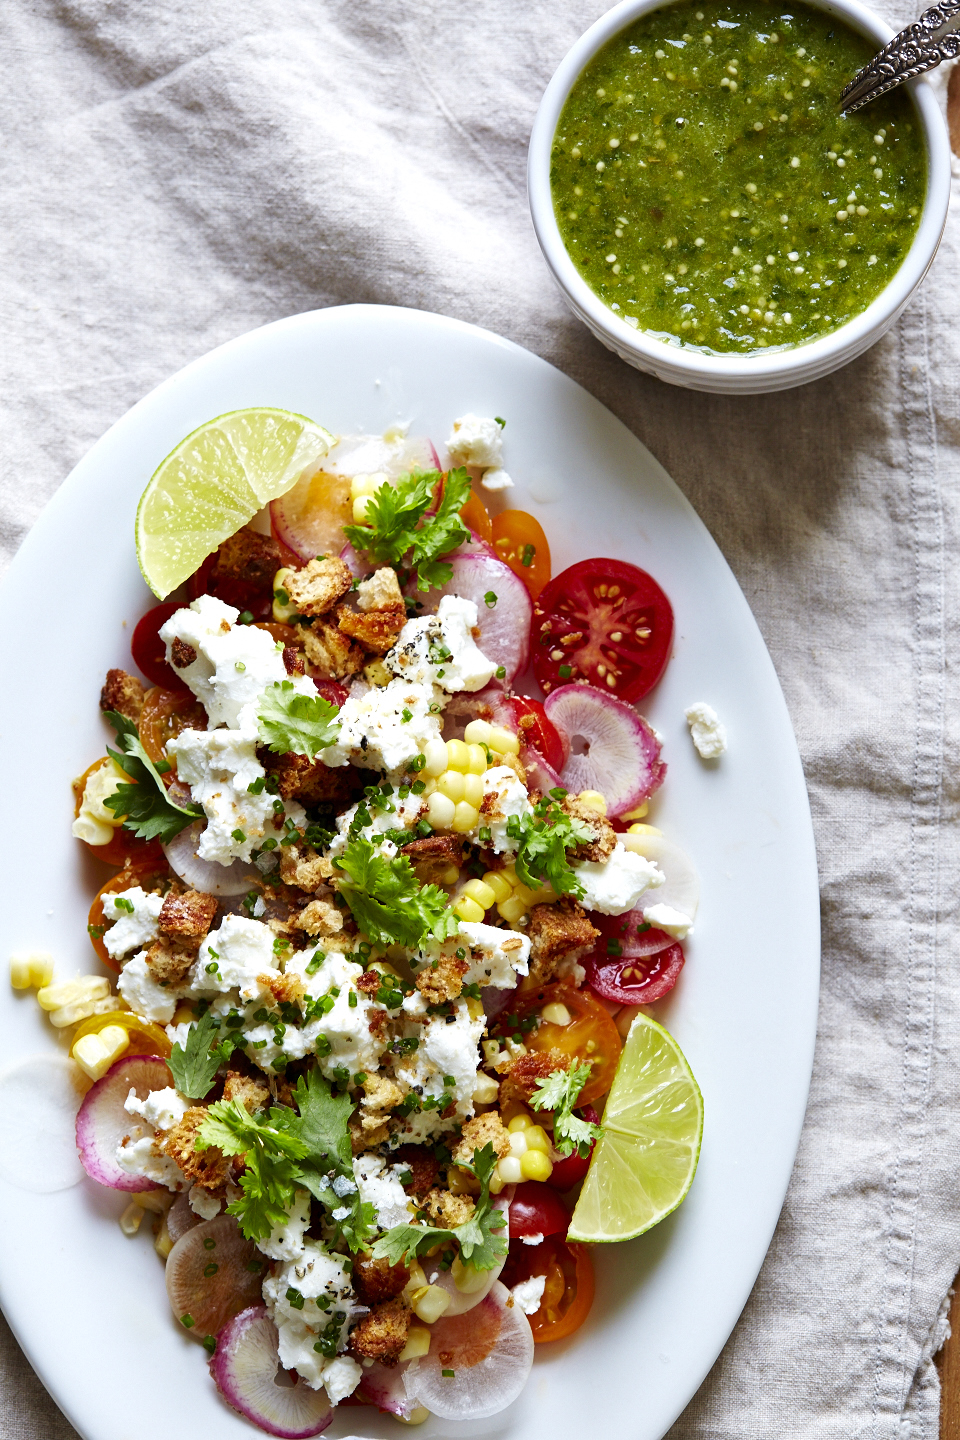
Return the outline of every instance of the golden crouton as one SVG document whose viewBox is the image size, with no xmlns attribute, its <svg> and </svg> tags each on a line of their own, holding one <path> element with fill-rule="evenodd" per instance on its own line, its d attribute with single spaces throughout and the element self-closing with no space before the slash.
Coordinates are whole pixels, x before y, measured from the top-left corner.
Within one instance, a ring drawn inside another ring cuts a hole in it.
<svg viewBox="0 0 960 1440">
<path fill-rule="evenodd" d="M 189 1182 L 212 1191 L 220 1189 L 230 1175 L 231 1161 L 217 1146 L 211 1146 L 199 1151 L 196 1146 L 197 1132 L 207 1117 L 208 1111 L 205 1106 L 191 1106 L 185 1113 L 179 1123 L 156 1141 L 161 1150 L 173 1159 Z"/>
<path fill-rule="evenodd" d="M 235 1099 L 251 1113 L 265 1107 L 270 1099 L 269 1087 L 252 1077 L 230 1070 L 227 1074 L 224 1086 L 223 1099 L 228 1102 Z"/>
<path fill-rule="evenodd" d="M 316 851 L 307 845 L 281 846 L 280 855 L 280 876 L 285 883 L 308 892 L 316 891 L 332 873 L 332 865 L 330 861 L 318 855 Z"/>
<path fill-rule="evenodd" d="M 473 1213 L 475 1206 L 473 1199 L 466 1195 L 455 1195 L 448 1190 L 433 1187 L 419 1203 L 419 1208 L 427 1214 L 437 1227 L 451 1229 L 468 1221 Z"/>
<path fill-rule="evenodd" d="M 551 1048 L 543 1051 L 534 1051 L 519 1056 L 512 1063 L 500 1087 L 500 1102 L 502 1107 L 512 1102 L 526 1107 L 541 1082 L 558 1070 L 568 1071 L 571 1063 L 570 1058 L 560 1050 Z"/>
<path fill-rule="evenodd" d="M 459 1165 L 473 1164 L 474 1152 L 491 1143 L 498 1158 L 502 1158 L 510 1153 L 510 1142 L 508 1133 L 503 1125 L 499 1114 L 492 1110 L 468 1120 L 463 1126 L 462 1137 L 453 1152 L 453 1158 Z"/>
<path fill-rule="evenodd" d="M 160 936 L 197 949 L 209 930 L 217 911 L 217 901 L 214 895 L 189 890 L 181 895 L 168 894 L 165 898 L 158 919 L 158 932 Z"/>
<path fill-rule="evenodd" d="M 399 1147 L 393 1154 L 393 1161 L 410 1171 L 411 1179 L 403 1186 L 408 1193 L 419 1198 L 425 1196 L 437 1182 L 440 1168 L 439 1163 L 433 1151 L 421 1145 L 407 1144 Z"/>
<path fill-rule="evenodd" d="M 536 988 L 552 979 L 564 961 L 573 962 L 592 949 L 600 933 L 587 918 L 581 906 L 565 897 L 553 905 L 534 905 L 529 913 L 529 934 L 531 945 L 528 982 L 523 989 Z"/>
<path fill-rule="evenodd" d="M 258 983 L 270 991 L 277 1003 L 297 1003 L 303 996 L 305 992 L 304 982 L 298 974 L 292 972 L 288 974 L 278 975 L 261 974 L 257 977 Z"/>
<path fill-rule="evenodd" d="M 355 1256 L 352 1274 L 353 1287 L 362 1303 L 369 1306 L 393 1299 L 403 1291 L 409 1278 L 409 1273 L 403 1262 L 392 1265 L 385 1259 L 373 1259 L 371 1252 L 361 1252 Z"/>
<path fill-rule="evenodd" d="M 445 883 L 444 877 L 451 868 L 459 869 L 463 863 L 463 838 L 457 833 L 436 833 L 429 836 L 418 838 L 403 846 L 403 854 L 410 862 L 421 885 Z"/>
<path fill-rule="evenodd" d="M 311 616 L 319 616 L 328 612 L 351 588 L 353 576 L 343 561 L 336 557 L 311 560 L 303 569 L 289 571 L 284 582 L 284 588 L 298 613 Z"/>
<path fill-rule="evenodd" d="M 197 658 L 197 650 L 178 636 L 172 640 L 170 659 L 173 666 L 178 669 L 185 669 L 194 663 Z"/>
<path fill-rule="evenodd" d="M 374 1360 L 387 1367 L 395 1366 L 406 1343 L 412 1313 L 401 1298 L 393 1298 L 374 1306 L 369 1315 L 363 1318 L 350 1334 L 349 1349 L 356 1358 Z"/>
<path fill-rule="evenodd" d="M 340 680 L 359 671 L 363 666 L 365 659 L 364 651 L 334 626 L 320 620 L 309 626 L 300 627 L 302 633 L 304 652 L 309 663 L 321 678 Z"/>
<path fill-rule="evenodd" d="M 426 962 L 417 973 L 415 984 L 417 988 L 429 1004 L 438 1005 L 449 999 L 455 999 L 462 993 L 463 977 L 469 967 L 466 961 L 449 955 L 442 955 L 435 960 Z"/>
<path fill-rule="evenodd" d="M 136 677 L 118 668 L 108 670 L 100 698 L 100 707 L 102 711 L 115 711 L 135 722 L 139 720 L 143 705 L 145 692 L 142 682 Z"/>
<path fill-rule="evenodd" d="M 572 861 L 591 861 L 595 863 L 603 863 L 612 854 L 617 842 L 616 833 L 608 820 L 593 807 L 580 800 L 580 796 L 568 794 L 562 802 L 562 808 L 568 815 L 584 824 L 591 831 L 591 839 L 580 843 L 569 855 Z"/>
<path fill-rule="evenodd" d="M 338 811 L 348 806 L 367 782 L 352 766 L 330 768 L 320 760 L 310 760 L 307 756 L 290 752 L 277 754 L 262 746 L 257 748 L 257 757 L 269 775 L 276 779 L 278 795 L 283 799 L 297 799 L 309 806 L 330 805 Z"/>
<path fill-rule="evenodd" d="M 391 608 L 356 612 L 343 605 L 337 611 L 339 629 L 346 635 L 355 640 L 366 650 L 378 654 L 385 654 L 392 649 L 407 619 L 405 607 L 401 603 Z"/>
<path fill-rule="evenodd" d="M 186 944 L 162 936 L 147 948 L 146 962 L 153 979 L 159 984 L 164 986 L 177 985 L 182 981 L 196 959 L 197 949 L 191 944 Z"/>
<path fill-rule="evenodd" d="M 221 544 L 216 553 L 210 577 L 213 583 L 225 580 L 241 580 L 259 588 L 268 589 L 271 585 L 273 576 L 282 563 L 282 555 L 279 545 L 270 537 L 245 528 L 239 531 Z"/>
<path fill-rule="evenodd" d="M 343 916 L 336 906 L 324 899 L 314 899 L 295 918 L 293 923 L 302 931 L 314 938 L 328 938 L 339 934 L 343 929 Z"/>
<path fill-rule="evenodd" d="M 403 597 L 395 571 L 389 567 L 383 567 L 361 582 L 357 588 L 356 597 L 359 610 L 363 612 L 391 610 L 397 606 L 404 606 Z"/>
</svg>

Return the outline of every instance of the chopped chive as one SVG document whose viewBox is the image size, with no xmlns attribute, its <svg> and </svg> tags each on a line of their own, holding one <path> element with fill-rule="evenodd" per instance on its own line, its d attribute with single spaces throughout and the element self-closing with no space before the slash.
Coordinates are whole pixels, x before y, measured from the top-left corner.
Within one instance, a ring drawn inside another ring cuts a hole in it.
<svg viewBox="0 0 960 1440">
<path fill-rule="evenodd" d="M 219 1268 L 218 1264 L 212 1263 L 204 1267 L 203 1273 L 205 1277 L 210 1278 L 218 1272 Z"/>
<path fill-rule="evenodd" d="M 246 666 L 243 661 L 237 660 L 235 663 L 235 667 L 236 671 L 241 672 L 245 672 Z"/>
<path fill-rule="evenodd" d="M 496 592 L 492 591 L 485 592 L 484 599 L 485 603 L 488 608 L 493 608 L 497 603 L 498 598 Z"/>
<path fill-rule="evenodd" d="M 247 837 L 245 833 L 242 829 L 237 828 L 232 833 L 232 839 L 238 843 L 245 843 Z"/>
<path fill-rule="evenodd" d="M 189 1313 L 185 1313 L 180 1318 L 183 1325 L 188 1329 L 193 1327 L 195 1323 L 194 1318 Z"/>
<path fill-rule="evenodd" d="M 558 671 L 559 677 L 562 679 L 569 679 L 572 674 L 572 666 L 568 665 L 560 665 Z"/>
<path fill-rule="evenodd" d="M 528 568 L 532 563 L 536 552 L 536 546 L 532 544 L 528 544 L 524 546 L 521 558 L 521 565 Z"/>
<path fill-rule="evenodd" d="M 505 678 L 506 674 L 506 668 L 502 665 L 497 668 L 495 673 L 497 678 L 501 679 Z"/>
</svg>

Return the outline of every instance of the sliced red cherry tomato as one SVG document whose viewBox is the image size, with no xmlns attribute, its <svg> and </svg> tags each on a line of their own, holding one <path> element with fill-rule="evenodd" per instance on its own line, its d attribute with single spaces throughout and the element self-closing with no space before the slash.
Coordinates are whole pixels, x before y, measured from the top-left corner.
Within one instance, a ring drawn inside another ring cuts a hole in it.
<svg viewBox="0 0 960 1440">
<path fill-rule="evenodd" d="M 570 1215 L 559 1199 L 555 1189 L 543 1182 L 525 1181 L 517 1185 L 509 1210 L 509 1232 L 512 1238 L 560 1234 L 566 1236 Z"/>
<path fill-rule="evenodd" d="M 199 701 L 188 691 L 181 688 L 165 688 L 157 686 L 147 692 L 138 723 L 139 734 L 145 750 L 153 762 L 166 761 L 172 767 L 162 775 L 165 785 L 170 786 L 176 778 L 176 769 L 171 757 L 167 756 L 166 747 L 169 742 L 186 729 L 206 730 L 207 716 Z"/>
<path fill-rule="evenodd" d="M 167 602 L 154 607 L 145 614 L 136 625 L 131 642 L 131 650 L 134 662 L 153 685 L 170 689 L 183 688 L 175 672 L 166 659 L 166 647 L 159 635 L 159 630 L 174 613 L 183 607 L 179 604 Z"/>
<path fill-rule="evenodd" d="M 539 1308 L 529 1318 L 535 1343 L 544 1343 L 565 1338 L 580 1328 L 592 1308 L 595 1286 L 592 1262 L 587 1245 L 567 1243 L 557 1235 L 547 1237 L 540 1245 L 529 1246 L 511 1241 L 509 1255 L 501 1276 L 502 1282 L 509 1287 L 536 1276 L 544 1276 L 545 1284 Z"/>
<path fill-rule="evenodd" d="M 561 982 L 518 994 L 518 1005 L 496 1019 L 497 1032 L 509 1034 L 518 1029 L 528 1050 L 557 1050 L 577 1064 L 588 1062 L 592 1065 L 591 1075 L 579 1097 L 582 1105 L 597 1100 L 608 1092 L 612 1084 L 622 1049 L 621 1038 L 608 1011 L 588 993 Z M 562 1004 L 571 1017 L 569 1023 L 562 1025 L 543 1019 L 542 1010 L 550 1004 Z"/>
<path fill-rule="evenodd" d="M 349 692 L 346 688 L 335 681 L 313 677 L 313 682 L 317 690 L 322 697 L 339 708 L 343 705 L 349 696 Z"/>
<path fill-rule="evenodd" d="M 560 1191 L 569 1190 L 586 1177 L 595 1144 L 595 1140 L 591 1145 L 587 1155 L 583 1156 L 576 1150 L 571 1154 L 554 1162 L 553 1170 L 547 1182 L 550 1186 Z M 583 1110 L 577 1112 L 585 1119 L 594 1124 L 600 1124 L 600 1116 L 592 1106 L 586 1106 Z"/>
<path fill-rule="evenodd" d="M 622 956 L 618 957 L 597 951 L 584 962 L 590 988 L 599 998 L 622 1005 L 646 1005 L 662 998 L 673 988 L 683 967 L 685 959 L 681 944 L 671 940 L 666 947 L 651 955 L 634 957 Z"/>
<path fill-rule="evenodd" d="M 532 598 L 536 599 L 551 578 L 551 557 L 546 535 L 538 521 L 527 512 L 519 510 L 506 510 L 495 516 L 492 523 L 493 547 L 498 557 L 506 563 L 525 584 Z"/>
<path fill-rule="evenodd" d="M 661 588 L 649 574 L 626 562 L 597 557 L 573 565 L 552 580 L 535 601 L 531 633 L 534 673 L 545 693 L 562 684 L 584 680 L 624 701 L 635 702 L 647 694 L 660 680 L 670 656 L 674 629 L 672 606 Z"/>
<path fill-rule="evenodd" d="M 514 713 L 514 722 L 522 745 L 531 746 L 557 773 L 563 769 L 569 750 L 569 743 L 547 716 L 542 703 L 531 698 L 514 696 L 507 701 Z"/>
</svg>

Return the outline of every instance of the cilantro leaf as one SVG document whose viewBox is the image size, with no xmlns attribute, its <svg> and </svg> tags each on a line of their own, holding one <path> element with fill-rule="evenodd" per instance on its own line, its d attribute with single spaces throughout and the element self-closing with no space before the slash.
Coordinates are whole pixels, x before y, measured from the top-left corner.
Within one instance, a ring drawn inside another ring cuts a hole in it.
<svg viewBox="0 0 960 1440">
<path fill-rule="evenodd" d="M 286 1224 L 300 1177 L 298 1161 L 306 1155 L 307 1147 L 288 1127 L 285 1110 L 273 1107 L 267 1116 L 251 1115 L 239 1101 L 218 1101 L 211 1106 L 197 1133 L 196 1145 L 199 1151 L 214 1145 L 229 1155 L 243 1155 L 246 1167 L 239 1181 L 244 1196 L 228 1205 L 228 1213 L 235 1215 L 245 1236 L 253 1240 L 266 1238 L 273 1229 Z"/>
<path fill-rule="evenodd" d="M 321 696 L 314 697 L 296 692 L 291 681 L 285 680 L 267 687 L 261 699 L 258 715 L 258 729 L 261 740 L 275 753 L 297 753 L 312 759 L 323 749 L 335 743 L 339 734 L 338 707 Z"/>
<path fill-rule="evenodd" d="M 203 1099 L 209 1091 L 220 1064 L 227 1059 L 235 1047 L 234 1041 L 228 1037 L 218 1044 L 213 1043 L 220 1027 L 216 1017 L 208 1010 L 199 1021 L 190 1026 L 184 1047 L 177 1041 L 167 1062 L 173 1076 L 177 1090 L 188 1098 Z"/>
<path fill-rule="evenodd" d="M 374 1259 L 385 1258 L 393 1265 L 405 1260 L 408 1264 L 436 1246 L 453 1244 L 458 1247 L 463 1261 L 468 1262 L 479 1271 L 491 1270 L 507 1252 L 507 1241 L 503 1236 L 493 1233 L 505 1227 L 506 1217 L 493 1206 L 489 1190 L 490 1178 L 498 1160 L 490 1143 L 474 1151 L 473 1164 L 460 1165 L 474 1174 L 480 1182 L 481 1190 L 470 1219 L 459 1226 L 447 1230 L 430 1226 L 405 1224 L 393 1227 L 374 1243 L 372 1250 Z"/>
<path fill-rule="evenodd" d="M 568 862 L 566 851 L 594 837 L 587 823 L 567 814 L 556 801 L 548 797 L 537 804 L 532 813 L 509 817 L 507 824 L 507 835 L 518 842 L 516 860 L 517 874 L 523 883 L 534 889 L 546 882 L 560 895 L 571 894 L 580 899 L 585 892 Z"/>
<path fill-rule="evenodd" d="M 554 1111 L 554 1145 L 560 1154 L 566 1156 L 576 1150 L 584 1157 L 589 1153 L 590 1145 L 603 1134 L 601 1127 L 572 1113 L 575 1104 L 591 1073 L 591 1063 L 585 1062 L 566 1071 L 558 1068 L 537 1085 L 530 1102 L 535 1109 L 545 1109 Z"/>
<path fill-rule="evenodd" d="M 431 937 L 439 941 L 458 932 L 458 919 L 448 907 L 448 896 L 435 885 L 421 885 L 408 859 L 401 855 L 388 859 L 377 854 L 374 844 L 364 836 L 358 835 L 350 839 L 343 853 L 334 863 L 339 871 L 338 888 L 348 903 L 358 925 L 371 942 L 378 945 L 397 943 L 412 947 Z"/>
<path fill-rule="evenodd" d="M 108 710 L 105 715 L 116 731 L 122 754 L 108 748 L 107 753 L 134 783 L 119 785 L 114 793 L 104 798 L 104 806 L 119 816 L 125 816 L 124 826 L 143 840 L 159 839 L 165 844 L 204 813 L 201 807 L 191 804 L 183 808 L 171 801 L 160 776 L 171 767 L 164 761 L 154 764 L 143 747 L 136 724 L 118 712 Z"/>
<path fill-rule="evenodd" d="M 469 529 L 460 518 L 459 511 L 469 498 L 471 481 L 462 467 L 447 473 L 440 505 L 431 516 L 426 513 L 432 502 L 438 477 L 436 471 L 414 471 L 400 478 L 396 485 L 385 483 L 377 490 L 367 508 L 364 524 L 344 526 L 345 536 L 357 548 L 365 551 L 378 563 L 399 567 L 406 564 L 415 574 L 418 589 L 425 592 L 431 585 L 441 586 L 451 578 L 452 567 L 437 558 L 454 550 L 470 538 Z"/>
</svg>

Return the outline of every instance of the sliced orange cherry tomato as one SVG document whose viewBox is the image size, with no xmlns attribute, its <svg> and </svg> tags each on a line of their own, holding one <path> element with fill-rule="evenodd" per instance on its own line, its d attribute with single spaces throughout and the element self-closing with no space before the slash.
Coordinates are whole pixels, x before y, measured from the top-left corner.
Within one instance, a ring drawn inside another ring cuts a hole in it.
<svg viewBox="0 0 960 1440">
<path fill-rule="evenodd" d="M 172 758 L 167 756 L 166 745 L 185 729 L 207 729 L 207 719 L 204 709 L 189 690 L 169 690 L 156 686 L 147 691 L 138 724 L 139 734 L 145 750 L 153 762 L 165 761 L 172 767 L 161 776 L 168 787 L 176 777 L 176 768 Z"/>
<path fill-rule="evenodd" d="M 498 1021 L 498 1029 L 507 1034 L 518 1028 L 528 1051 L 558 1050 L 578 1064 L 588 1061 L 592 1067 L 590 1078 L 579 1095 L 578 1105 L 587 1104 L 605 1095 L 611 1087 L 622 1049 L 621 1038 L 608 1011 L 588 993 L 562 983 L 556 983 L 522 994 L 516 1009 Z M 569 1024 L 561 1025 L 542 1019 L 543 1008 L 552 1004 L 563 1004 L 571 1016 Z"/>
<path fill-rule="evenodd" d="M 493 546 L 496 554 L 523 580 L 532 598 L 536 599 L 551 577 L 551 560 L 549 546 L 545 533 L 537 520 L 529 513 L 519 510 L 507 510 L 494 517 L 492 522 Z"/>
<path fill-rule="evenodd" d="M 105 895 L 117 893 L 138 885 L 147 890 L 155 887 L 158 881 L 170 875 L 169 867 L 158 842 L 134 842 L 142 847 L 139 854 L 129 857 L 121 870 L 103 885 L 92 903 L 88 916 L 88 934 L 98 958 L 109 968 L 119 973 L 121 967 L 109 954 L 103 943 L 102 937 L 107 925 L 104 914 L 103 899 Z"/>
<path fill-rule="evenodd" d="M 118 1010 L 90 1016 L 78 1025 L 71 1043 L 71 1051 L 78 1040 L 87 1034 L 96 1033 L 108 1026 L 119 1026 L 127 1031 L 129 1036 L 128 1053 L 157 1055 L 166 1058 L 171 1052 L 171 1043 L 162 1028 L 125 1010 Z"/>
<path fill-rule="evenodd" d="M 86 841 L 82 842 L 91 855 L 109 865 L 122 866 L 129 860 L 136 858 L 164 861 L 158 842 L 145 842 L 137 838 L 133 832 L 120 825 L 114 829 L 112 838 L 105 844 L 95 846 Z M 107 757 L 102 757 L 89 766 L 73 784 L 75 800 L 75 819 L 79 814 L 85 788 L 90 775 L 107 761 Z"/>
<path fill-rule="evenodd" d="M 534 1341 L 539 1344 L 566 1338 L 580 1328 L 589 1313 L 593 1302 L 595 1286 L 592 1262 L 587 1245 L 566 1243 L 560 1235 L 552 1235 L 533 1247 L 512 1240 L 509 1255 L 501 1279 L 508 1287 L 537 1276 L 544 1276 L 545 1284 L 539 1308 L 529 1318 Z"/>
</svg>

